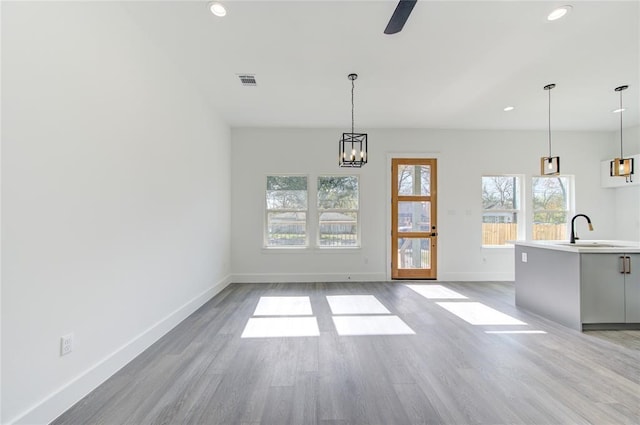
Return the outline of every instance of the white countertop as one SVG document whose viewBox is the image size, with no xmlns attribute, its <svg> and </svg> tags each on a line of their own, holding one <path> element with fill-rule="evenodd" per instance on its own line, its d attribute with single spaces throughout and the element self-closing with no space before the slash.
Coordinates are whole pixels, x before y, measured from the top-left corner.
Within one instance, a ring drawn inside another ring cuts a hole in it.
<svg viewBox="0 0 640 425">
<path fill-rule="evenodd" d="M 640 253 L 640 242 L 634 241 L 608 240 L 578 240 L 575 244 L 571 244 L 567 241 L 523 241 L 519 240 L 512 242 L 516 245 L 570 252 L 583 253 Z"/>
</svg>

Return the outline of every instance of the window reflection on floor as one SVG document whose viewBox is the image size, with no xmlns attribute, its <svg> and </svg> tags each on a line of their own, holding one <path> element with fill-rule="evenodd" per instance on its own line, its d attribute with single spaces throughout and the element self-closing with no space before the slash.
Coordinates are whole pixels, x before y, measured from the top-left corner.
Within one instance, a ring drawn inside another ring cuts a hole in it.
<svg viewBox="0 0 640 425">
<path fill-rule="evenodd" d="M 269 318 L 250 318 L 240 338 L 257 338 L 280 337 L 300 337 L 319 336 L 319 328 L 315 317 L 274 317 Z"/>
<path fill-rule="evenodd" d="M 414 331 L 403 321 L 399 317 L 394 315 L 373 295 L 334 295 L 325 297 L 332 313 L 332 319 L 338 335 L 343 336 L 378 335 L 415 335 Z M 250 318 L 240 338 L 300 337 L 311 336 L 319 336 L 319 329 L 316 317 L 305 317 L 313 314 L 309 297 L 260 297 L 252 318 Z"/>
<path fill-rule="evenodd" d="M 521 321 L 478 302 L 437 302 L 436 304 L 444 308 L 472 325 L 526 325 L 526 323 Z"/>
<path fill-rule="evenodd" d="M 313 314 L 310 296 L 264 296 L 259 299 L 253 315 L 248 321 L 240 338 L 303 337 L 316 337 L 320 335 L 317 319 Z M 406 335 L 415 335 L 414 331 L 398 316 L 393 314 L 373 295 L 330 295 L 325 298 L 331 310 L 332 318 L 337 334 L 341 336 Z M 527 325 L 527 323 L 478 302 L 464 301 L 467 297 L 442 285 L 404 285 L 426 299 L 446 299 L 457 300 L 436 302 L 434 303 L 472 325 L 501 326 Z M 543 330 L 520 329 L 498 329 L 484 330 L 488 334 L 546 334 Z"/>
<path fill-rule="evenodd" d="M 296 337 L 319 336 L 319 328 L 315 317 L 299 317 L 302 316 L 310 316 L 313 314 L 309 296 L 262 296 L 259 300 L 253 315 L 249 320 L 240 338 Z M 279 316 L 277 317 L 255 317 L 256 316 Z M 278 317 L 280 316 L 297 316 L 295 317 Z"/>
<path fill-rule="evenodd" d="M 298 297 L 290 296 L 283 297 L 275 296 L 265 297 L 260 298 L 253 316 L 299 316 L 312 315 L 312 310 L 309 296 Z"/>
<path fill-rule="evenodd" d="M 457 292 L 447 288 L 441 285 L 404 285 L 417 293 L 428 299 L 467 299 L 467 297 Z"/>
<path fill-rule="evenodd" d="M 326 296 L 333 315 L 348 314 L 390 314 L 390 312 L 374 295 L 341 295 L 337 296 Z"/>
<path fill-rule="evenodd" d="M 386 335 L 413 335 L 416 333 L 397 316 L 390 315 L 388 316 L 333 316 L 333 321 L 337 331 L 338 335 L 343 336 Z"/>
<path fill-rule="evenodd" d="M 403 321 L 398 316 L 392 315 L 390 311 L 373 295 L 342 295 L 338 296 L 327 296 L 326 299 L 330 306 L 333 316 L 332 318 L 338 335 L 343 336 L 388 335 L 412 335 L 416 333 Z"/>
</svg>

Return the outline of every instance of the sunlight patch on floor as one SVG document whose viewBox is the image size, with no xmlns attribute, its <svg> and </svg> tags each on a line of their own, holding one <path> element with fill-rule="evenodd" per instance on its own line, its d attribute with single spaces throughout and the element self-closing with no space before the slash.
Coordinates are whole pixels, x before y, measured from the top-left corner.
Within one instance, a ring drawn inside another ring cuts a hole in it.
<svg viewBox="0 0 640 425">
<path fill-rule="evenodd" d="M 428 299 L 467 299 L 467 297 L 457 292 L 447 288 L 441 285 L 404 285 L 424 297 Z"/>
<path fill-rule="evenodd" d="M 436 304 L 444 308 L 472 325 L 527 325 L 521 321 L 478 302 L 437 302 Z"/>
<path fill-rule="evenodd" d="M 258 338 L 281 337 L 298 337 L 319 336 L 319 328 L 315 317 L 297 317 L 293 318 L 287 317 L 279 318 L 250 318 L 240 338 Z"/>
<path fill-rule="evenodd" d="M 345 314 L 390 314 L 390 312 L 374 295 L 341 295 L 337 296 L 327 296 L 326 298 L 334 315 Z"/>
<path fill-rule="evenodd" d="M 397 316 L 333 316 L 332 318 L 337 331 L 338 335 L 343 336 L 385 335 L 412 335 L 416 333 Z"/>
<path fill-rule="evenodd" d="M 504 331 L 485 331 L 485 333 L 490 334 L 546 334 L 547 332 L 540 330 L 516 330 L 510 331 L 506 330 Z"/>
<path fill-rule="evenodd" d="M 312 310 L 309 296 L 298 297 L 292 296 L 272 296 L 268 297 L 264 296 L 260 298 L 254 313 L 253 316 L 299 316 L 312 315 Z"/>
</svg>

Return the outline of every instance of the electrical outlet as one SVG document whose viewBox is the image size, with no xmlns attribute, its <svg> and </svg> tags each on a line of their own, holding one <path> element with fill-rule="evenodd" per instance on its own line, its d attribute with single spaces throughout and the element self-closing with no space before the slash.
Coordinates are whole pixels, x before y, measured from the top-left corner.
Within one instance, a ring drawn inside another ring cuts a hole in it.
<svg viewBox="0 0 640 425">
<path fill-rule="evenodd" d="M 526 263 L 528 259 L 527 257 L 527 253 L 526 252 L 522 252 L 521 255 L 521 261 L 524 263 Z"/>
<path fill-rule="evenodd" d="M 60 338 L 60 356 L 63 356 L 69 354 L 73 351 L 74 336 L 73 333 L 65 335 Z"/>
</svg>

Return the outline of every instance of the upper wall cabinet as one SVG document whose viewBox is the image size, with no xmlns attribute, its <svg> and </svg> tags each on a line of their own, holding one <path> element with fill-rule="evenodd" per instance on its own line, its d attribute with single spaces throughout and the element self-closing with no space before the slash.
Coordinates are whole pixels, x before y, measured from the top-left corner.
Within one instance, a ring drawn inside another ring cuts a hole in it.
<svg viewBox="0 0 640 425">
<path fill-rule="evenodd" d="M 636 185 L 640 185 L 640 154 L 636 154 L 638 155 L 624 156 L 634 158 L 634 167 L 633 182 L 626 182 L 624 177 L 612 177 L 609 175 L 610 171 L 610 160 L 602 161 L 600 167 L 601 181 L 601 185 L 603 188 L 607 188 L 626 187 Z"/>
</svg>

